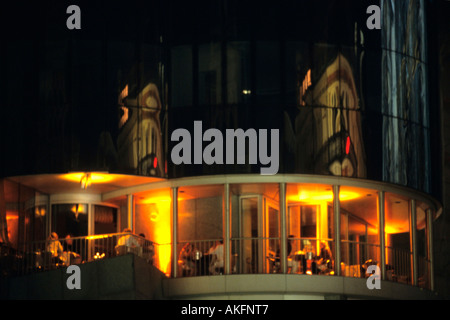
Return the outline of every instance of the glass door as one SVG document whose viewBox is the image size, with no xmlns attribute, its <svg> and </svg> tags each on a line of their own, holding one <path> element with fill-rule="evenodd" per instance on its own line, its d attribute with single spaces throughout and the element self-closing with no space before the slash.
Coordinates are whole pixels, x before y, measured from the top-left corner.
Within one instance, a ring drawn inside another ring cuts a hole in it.
<svg viewBox="0 0 450 320">
<path fill-rule="evenodd" d="M 274 201 L 268 198 L 264 197 L 264 233 L 264 257 L 266 257 L 265 270 L 266 273 L 277 273 L 281 271 L 280 256 L 281 249 L 280 246 L 280 231 L 279 208 L 278 204 Z"/>
<path fill-rule="evenodd" d="M 262 234 L 261 207 L 261 196 L 241 196 L 239 201 L 240 221 L 240 249 L 241 255 L 240 264 L 240 269 L 242 273 L 262 273 L 262 269 L 263 265 L 262 261 L 263 257 Z"/>
</svg>

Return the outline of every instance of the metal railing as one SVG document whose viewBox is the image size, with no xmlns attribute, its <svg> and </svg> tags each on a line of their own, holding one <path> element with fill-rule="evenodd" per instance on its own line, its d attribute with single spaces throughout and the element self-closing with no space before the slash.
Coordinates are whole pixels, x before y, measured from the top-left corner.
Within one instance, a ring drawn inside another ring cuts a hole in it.
<svg viewBox="0 0 450 320">
<path fill-rule="evenodd" d="M 195 240 L 179 242 L 177 244 L 176 250 L 178 259 L 177 263 L 178 269 L 177 275 L 181 277 L 200 276 L 207 275 L 222 274 L 224 266 L 223 264 L 224 260 L 224 256 L 223 243 L 220 243 L 220 239 L 214 240 Z M 216 254 L 211 253 L 217 248 Z M 219 249 L 221 245 L 223 249 Z"/>
<path fill-rule="evenodd" d="M 35 272 L 55 269 L 75 264 L 80 264 L 106 258 L 109 258 L 130 253 L 135 254 L 147 260 L 147 262 L 153 264 L 155 261 L 154 257 L 158 254 L 159 245 L 139 236 L 128 233 L 119 233 L 117 234 L 108 234 L 58 239 L 51 239 L 40 241 L 35 241 L 21 246 L 22 249 L 15 254 L 14 259 L 15 260 L 9 273 L 16 275 L 20 275 Z"/>
<path fill-rule="evenodd" d="M 139 236 L 128 233 L 117 233 L 31 242 L 14 254 L 14 262 L 10 264 L 8 274 L 19 275 L 64 267 L 74 264 L 80 264 L 130 253 L 140 256 L 153 265 L 170 276 L 169 268 L 172 250 L 176 250 L 177 260 L 177 277 L 187 277 L 224 274 L 225 264 L 229 263 L 231 274 L 259 274 L 282 273 L 281 248 L 280 238 L 244 237 L 231 239 L 229 246 L 231 260 L 227 262 L 223 243 L 220 239 L 181 241 L 174 247 L 170 244 L 158 244 Z M 332 275 L 336 272 L 333 255 L 334 243 L 331 239 L 303 238 L 289 238 L 287 246 L 286 273 L 305 274 Z M 379 265 L 380 257 L 380 245 L 371 243 L 341 240 L 341 276 L 364 278 L 369 276 L 366 272 L 368 265 Z M 386 246 L 385 256 L 386 260 L 386 280 L 412 285 L 412 272 L 411 267 L 412 255 L 410 251 Z M 430 288 L 430 262 L 422 257 L 418 257 L 418 287 Z M 325 241 L 328 245 L 331 255 L 328 259 L 320 259 L 321 242 Z"/>
<path fill-rule="evenodd" d="M 371 265 L 378 265 L 380 260 L 380 245 L 367 242 L 352 241 L 346 240 L 341 240 L 341 275 L 348 277 L 364 278 L 368 276 L 366 272 L 368 267 Z"/>
<path fill-rule="evenodd" d="M 386 247 L 386 279 L 392 281 L 407 284 L 412 284 L 412 268 L 411 270 L 412 253 L 408 250 L 401 249 L 392 247 Z"/>
<path fill-rule="evenodd" d="M 230 269 L 232 274 L 255 274 L 282 273 L 280 253 L 281 249 L 279 238 L 263 238 L 259 237 L 249 238 L 232 238 L 230 244 Z M 177 276 L 182 277 L 224 274 L 224 260 L 225 254 L 223 250 L 223 244 L 218 243 L 219 239 L 215 240 L 203 240 L 185 241 L 177 243 L 177 249 L 178 264 Z M 322 274 L 324 275 L 333 274 L 333 258 L 321 260 L 318 254 L 320 241 L 314 238 L 291 238 L 289 241 L 286 264 L 288 273 L 307 274 Z M 217 252 L 222 256 L 215 257 L 215 248 L 222 246 Z"/>
<path fill-rule="evenodd" d="M 351 241 L 343 240 L 341 243 L 341 271 L 343 276 L 348 277 L 360 277 L 364 278 L 369 276 L 366 272 L 368 266 L 373 265 L 377 265 L 380 267 L 379 263 L 381 254 L 379 245 L 365 242 Z M 411 267 L 413 255 L 409 250 L 386 246 L 385 250 L 386 272 L 385 280 L 412 285 L 412 269 Z M 425 288 L 429 288 L 429 271 L 430 263 L 424 257 L 419 257 L 418 262 L 418 286 Z"/>
</svg>

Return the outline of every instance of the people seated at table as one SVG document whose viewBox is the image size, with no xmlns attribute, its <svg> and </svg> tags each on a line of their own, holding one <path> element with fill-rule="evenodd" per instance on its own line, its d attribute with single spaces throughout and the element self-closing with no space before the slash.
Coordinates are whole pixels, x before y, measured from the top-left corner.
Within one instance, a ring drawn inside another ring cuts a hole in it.
<svg viewBox="0 0 450 320">
<path fill-rule="evenodd" d="M 332 269 L 332 254 L 327 241 L 321 241 L 320 244 L 320 251 L 319 255 L 316 260 L 316 264 L 317 268 L 319 274 L 325 274 L 329 273 Z"/>
<path fill-rule="evenodd" d="M 216 241 L 214 246 L 210 248 L 209 252 L 208 253 L 211 257 L 209 269 L 210 274 L 215 275 L 224 273 L 224 253 L 223 240 L 218 240 L 220 241 Z"/>
<path fill-rule="evenodd" d="M 67 234 L 65 238 L 63 244 L 63 251 L 60 257 L 64 265 L 66 265 L 77 264 L 81 262 L 81 257 L 79 253 L 76 250 L 73 245 L 73 240 L 70 234 Z"/>
<path fill-rule="evenodd" d="M 137 238 L 132 235 L 132 230 L 128 228 L 124 228 L 126 229 L 123 229 L 123 233 L 127 233 L 126 234 L 120 237 L 115 248 L 118 255 L 119 255 L 130 252 L 137 253 L 138 249 L 142 247 L 141 246 Z"/>
<path fill-rule="evenodd" d="M 308 274 L 316 273 L 315 272 L 315 263 L 313 263 L 315 259 L 315 255 L 313 247 L 310 240 L 304 240 L 303 243 L 304 258 L 302 262 L 302 272 Z"/>
<path fill-rule="evenodd" d="M 141 233 L 138 235 L 143 239 L 139 239 L 141 240 L 141 246 L 143 249 L 143 253 L 142 255 L 143 257 L 149 264 L 153 264 L 153 259 L 155 254 L 154 249 L 154 245 L 152 241 L 148 240 L 145 239 L 145 234 Z"/>
<path fill-rule="evenodd" d="M 181 250 L 179 256 L 178 262 L 181 268 L 183 278 L 184 277 L 189 276 L 193 276 L 195 273 L 195 264 L 192 258 L 193 251 L 193 247 L 191 243 L 186 243 Z"/>
<path fill-rule="evenodd" d="M 48 242 L 46 248 L 46 252 L 52 253 L 51 254 L 51 260 L 52 264 L 58 264 L 62 263 L 61 255 L 63 254 L 63 247 L 61 243 L 58 239 L 59 239 L 58 235 L 56 232 L 52 232 L 48 238 Z"/>
<path fill-rule="evenodd" d="M 269 252 L 269 259 L 272 265 L 271 269 L 273 273 L 279 273 L 281 270 L 281 248 L 279 247 L 276 252 L 275 256 L 271 257 Z M 294 237 L 293 235 L 289 235 L 287 241 L 287 245 L 286 252 L 287 260 L 288 272 L 292 272 L 293 267 L 292 258 L 292 241 Z"/>
</svg>

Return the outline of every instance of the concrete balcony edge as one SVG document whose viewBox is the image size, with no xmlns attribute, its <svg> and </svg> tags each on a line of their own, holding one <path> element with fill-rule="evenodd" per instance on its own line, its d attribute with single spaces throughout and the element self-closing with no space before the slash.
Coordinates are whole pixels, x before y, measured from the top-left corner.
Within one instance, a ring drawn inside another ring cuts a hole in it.
<svg viewBox="0 0 450 320">
<path fill-rule="evenodd" d="M 350 299 L 420 300 L 441 298 L 434 292 L 409 285 L 385 281 L 381 281 L 381 289 L 368 289 L 366 279 L 331 276 L 276 274 L 242 274 L 238 275 L 227 275 L 164 279 L 162 281 L 164 299 L 250 299 L 254 297 L 260 299 L 294 299 L 303 297 L 307 299 L 320 299 L 330 297 L 338 297 Z"/>
</svg>

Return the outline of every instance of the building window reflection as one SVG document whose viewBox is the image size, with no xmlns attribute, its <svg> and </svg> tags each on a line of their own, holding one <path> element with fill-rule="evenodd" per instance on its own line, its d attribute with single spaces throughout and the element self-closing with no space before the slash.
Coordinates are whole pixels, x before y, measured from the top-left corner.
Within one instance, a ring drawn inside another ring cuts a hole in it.
<svg viewBox="0 0 450 320">
<path fill-rule="evenodd" d="M 220 105 L 222 102 L 222 64 L 221 47 L 220 43 L 210 43 L 208 44 L 203 44 L 199 46 L 198 55 L 198 70 L 199 92 L 199 104 L 209 106 Z"/>
</svg>

